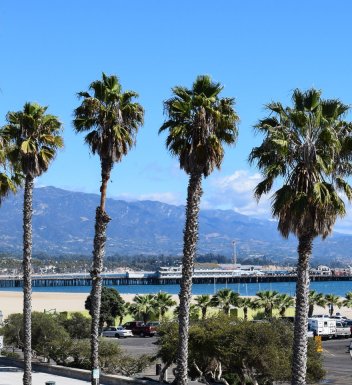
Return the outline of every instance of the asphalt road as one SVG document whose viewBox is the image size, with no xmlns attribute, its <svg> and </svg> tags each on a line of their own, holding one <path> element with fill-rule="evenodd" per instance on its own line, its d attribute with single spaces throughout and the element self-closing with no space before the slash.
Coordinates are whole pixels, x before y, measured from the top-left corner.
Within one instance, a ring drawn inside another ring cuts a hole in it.
<svg viewBox="0 0 352 385">
<path fill-rule="evenodd" d="M 323 341 L 324 368 L 328 372 L 324 381 L 325 384 L 348 385 L 352 385 L 352 360 L 348 348 L 351 341 L 351 338 L 343 339 Z"/>
<path fill-rule="evenodd" d="M 116 339 L 124 351 L 129 354 L 136 356 L 143 354 L 147 354 L 152 355 L 156 353 L 157 347 L 154 343 L 157 341 L 157 337 L 145 337 L 133 336 L 135 337 L 122 338 Z"/>
</svg>

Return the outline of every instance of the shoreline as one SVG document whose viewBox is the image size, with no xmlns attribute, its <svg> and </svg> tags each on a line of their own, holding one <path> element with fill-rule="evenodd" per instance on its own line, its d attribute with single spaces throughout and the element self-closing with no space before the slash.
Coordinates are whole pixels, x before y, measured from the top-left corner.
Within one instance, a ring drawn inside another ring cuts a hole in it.
<svg viewBox="0 0 352 385">
<path fill-rule="evenodd" d="M 66 311 L 70 312 L 79 311 L 86 311 L 84 306 L 88 293 L 49 292 L 32 292 L 32 311 L 40 311 L 38 312 L 51 311 L 63 312 Z M 0 291 L 0 309 L 3 314 L 3 319 L 7 318 L 9 314 L 16 313 L 22 313 L 23 309 L 23 295 L 22 291 Z M 350 319 L 352 319 L 352 308 L 340 307 L 342 308 L 335 307 L 335 314 L 338 312 Z M 131 302 L 136 294 L 125 294 L 120 293 L 121 297 L 127 302 Z M 315 307 L 314 312 L 316 314 L 328 314 L 327 308 Z M 179 299 L 177 294 L 172 294 L 172 298 L 178 303 Z M 195 297 L 196 295 L 191 296 Z"/>
</svg>

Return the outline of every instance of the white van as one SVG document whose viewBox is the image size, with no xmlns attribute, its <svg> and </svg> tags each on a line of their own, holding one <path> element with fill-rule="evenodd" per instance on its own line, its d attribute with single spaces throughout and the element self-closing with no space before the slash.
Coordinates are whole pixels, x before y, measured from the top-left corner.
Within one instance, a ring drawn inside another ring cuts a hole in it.
<svg viewBox="0 0 352 385">
<path fill-rule="evenodd" d="M 323 338 L 333 338 L 336 334 L 336 319 L 334 319 L 323 317 L 319 317 L 315 318 L 308 318 L 308 330 L 312 331 L 316 336 L 320 336 Z"/>
</svg>

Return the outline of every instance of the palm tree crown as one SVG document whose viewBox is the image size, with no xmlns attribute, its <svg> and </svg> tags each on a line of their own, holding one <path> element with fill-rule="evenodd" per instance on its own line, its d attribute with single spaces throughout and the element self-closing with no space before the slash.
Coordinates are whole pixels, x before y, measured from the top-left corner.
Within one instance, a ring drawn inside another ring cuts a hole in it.
<svg viewBox="0 0 352 385">
<path fill-rule="evenodd" d="M 227 316 L 228 314 L 229 316 L 231 307 L 237 307 L 239 302 L 239 294 L 228 288 L 224 288 L 219 290 L 218 291 L 212 298 L 211 302 L 213 307 L 220 307 Z"/>
<path fill-rule="evenodd" d="M 93 93 L 83 92 L 79 92 L 78 96 L 83 99 L 82 104 L 75 110 L 73 123 L 74 127 L 77 132 L 90 131 L 85 138 L 86 142 L 90 147 L 94 155 L 96 152 L 102 159 L 106 159 L 112 162 L 118 162 L 128 151 L 135 143 L 135 136 L 138 130 L 139 126 L 143 124 L 144 115 L 144 111 L 140 104 L 131 101 L 139 95 L 135 92 L 131 91 L 122 92 L 122 88 L 117 77 L 113 75 L 109 77 L 103 73 L 102 80 L 93 81 L 88 88 Z"/>
<path fill-rule="evenodd" d="M 278 306 L 279 293 L 277 291 L 273 291 L 269 290 L 270 291 L 261 291 L 256 293 L 257 298 L 258 297 L 255 301 L 256 301 L 258 307 L 264 307 L 265 315 L 267 317 L 272 317 L 272 313 L 273 309 L 277 308 Z"/>
<path fill-rule="evenodd" d="M 46 113 L 47 107 L 43 107 L 36 103 L 26 103 L 22 111 L 14 112 L 9 112 L 6 117 L 8 124 L 3 127 L 1 131 L 1 135 L 8 143 L 9 147 L 8 156 L 13 164 L 19 164 L 22 172 L 24 174 L 34 178 L 39 176 L 48 169 L 50 162 L 54 159 L 57 149 L 63 147 L 63 141 L 60 135 L 61 128 L 61 124 L 57 117 Z"/>
<path fill-rule="evenodd" d="M 159 320 L 161 321 L 164 317 L 167 311 L 172 307 L 176 305 L 176 301 L 172 300 L 172 295 L 164 292 L 158 292 L 154 297 L 155 309 L 159 316 Z"/>
<path fill-rule="evenodd" d="M 215 167 L 220 168 L 224 153 L 222 143 L 231 144 L 235 143 L 237 136 L 237 123 L 239 119 L 233 108 L 234 104 L 234 98 L 218 98 L 223 88 L 220 84 L 213 82 L 209 76 L 198 76 L 191 89 L 178 86 L 173 88 L 174 96 L 164 102 L 164 108 L 169 118 L 162 126 L 159 131 L 170 130 L 165 144 L 172 154 L 180 158 L 180 167 L 190 174 L 195 173 L 207 176 L 212 172 Z"/>
<path fill-rule="evenodd" d="M 346 133 L 348 126 L 342 119 L 348 109 L 347 105 L 342 104 L 339 100 L 321 100 L 321 92 L 313 89 L 303 92 L 296 89 L 293 93 L 293 107 L 283 107 L 280 103 L 272 102 L 266 106 L 271 115 L 258 123 L 256 129 L 266 135 L 262 145 L 253 149 L 249 158 L 251 162 L 256 161 L 264 176 L 264 180 L 256 187 L 255 194 L 258 199 L 264 194 L 270 191 L 276 178 L 283 178 L 285 185 L 276 191 L 272 199 L 272 208 L 273 216 L 278 218 L 278 228 L 283 236 L 288 237 L 290 231 L 298 236 L 309 231 L 313 237 L 320 235 L 326 237 L 331 231 L 336 218 L 345 214 L 345 207 L 343 201 L 338 194 L 339 191 L 344 192 L 348 199 L 352 200 L 352 190 L 349 184 L 343 179 L 344 175 L 338 171 L 344 169 L 339 161 L 340 167 L 336 167 L 341 149 L 341 133 Z"/>
</svg>

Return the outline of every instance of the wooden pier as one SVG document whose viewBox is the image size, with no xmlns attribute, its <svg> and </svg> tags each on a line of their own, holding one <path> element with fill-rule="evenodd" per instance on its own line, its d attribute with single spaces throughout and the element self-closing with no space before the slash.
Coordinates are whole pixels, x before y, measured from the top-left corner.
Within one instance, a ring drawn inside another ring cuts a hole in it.
<svg viewBox="0 0 352 385">
<path fill-rule="evenodd" d="M 296 275 L 246 275 L 244 276 L 222 277 L 211 277 L 193 278 L 193 283 L 196 284 L 229 283 L 253 283 L 296 282 Z M 102 278 L 104 286 L 135 285 L 155 285 L 180 284 L 180 277 L 174 278 L 163 278 L 153 275 L 139 277 L 117 276 L 105 274 Z M 64 287 L 87 286 L 91 286 L 91 279 L 88 275 L 84 277 L 78 277 L 72 274 L 72 277 L 68 276 L 62 277 L 55 277 L 35 276 L 32 280 L 32 287 Z M 20 277 L 0 277 L 0 288 L 17 288 L 23 286 L 23 279 Z M 315 275 L 311 277 L 311 281 L 352 281 L 352 275 L 341 275 L 337 276 L 331 275 Z"/>
</svg>

